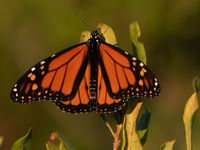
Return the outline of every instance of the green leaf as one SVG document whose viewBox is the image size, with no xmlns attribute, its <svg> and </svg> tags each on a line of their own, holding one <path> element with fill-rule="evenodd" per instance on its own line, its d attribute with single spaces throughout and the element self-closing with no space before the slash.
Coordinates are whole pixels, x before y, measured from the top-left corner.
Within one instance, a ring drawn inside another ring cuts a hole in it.
<svg viewBox="0 0 200 150">
<path fill-rule="evenodd" d="M 124 125 L 125 129 L 127 145 L 127 150 L 142 150 L 143 148 L 138 135 L 136 128 L 136 123 L 139 112 L 142 105 L 142 102 L 139 102 L 135 101 L 136 102 L 132 103 L 132 106 L 130 106 L 134 108 L 131 113 L 126 113 L 125 118 L 125 127 Z"/>
<path fill-rule="evenodd" d="M 146 141 L 148 132 L 148 128 L 150 120 L 151 114 L 151 113 L 146 110 L 145 112 L 140 119 L 138 123 L 137 128 L 138 134 L 142 145 L 144 145 Z"/>
<path fill-rule="evenodd" d="M 87 42 L 90 37 L 91 33 L 90 31 L 83 31 L 81 34 L 79 43 L 86 42 Z"/>
<path fill-rule="evenodd" d="M 198 95 L 197 91 L 198 92 L 200 87 L 199 83 L 200 85 L 200 79 L 196 77 L 195 79 L 194 77 L 193 84 L 194 92 L 191 97 L 190 97 L 186 103 L 184 110 L 183 117 L 183 121 L 185 126 L 186 142 L 187 146 L 187 150 L 191 150 L 192 148 L 192 135 L 191 137 L 192 131 L 192 126 L 194 117 L 199 107 L 198 100 Z"/>
<path fill-rule="evenodd" d="M 4 140 L 3 136 L 0 136 L 0 148 L 3 143 L 3 139 Z"/>
<path fill-rule="evenodd" d="M 125 150 L 126 144 L 126 136 L 125 123 L 123 123 L 122 126 L 122 134 L 121 138 L 122 136 L 121 140 L 122 138 L 121 145 L 121 150 Z M 125 122 L 125 117 L 124 120 L 123 122 Z"/>
<path fill-rule="evenodd" d="M 101 114 L 100 115 L 101 117 L 104 121 L 112 126 L 114 125 L 115 127 L 116 124 L 120 124 L 122 121 L 121 115 L 117 112 L 113 112 L 115 113 Z"/>
<path fill-rule="evenodd" d="M 31 147 L 32 141 L 32 129 L 30 128 L 27 134 L 23 137 L 19 139 L 13 144 L 12 149 L 13 150 L 30 150 L 33 148 Z"/>
<path fill-rule="evenodd" d="M 55 132 L 53 133 L 52 133 L 49 140 L 46 144 L 46 146 L 47 150 L 74 150 L 74 149 L 71 144 L 67 141 L 66 140 L 62 135 L 56 132 Z M 59 142 L 58 146 L 55 142 L 56 138 Z"/>
<path fill-rule="evenodd" d="M 171 140 L 173 141 L 169 141 L 165 143 L 162 145 L 161 144 L 160 150 L 173 150 L 173 145 L 174 147 L 175 140 Z"/>
<path fill-rule="evenodd" d="M 113 30 L 110 26 L 109 26 L 105 24 L 101 23 L 97 25 L 97 30 L 99 34 L 103 36 L 105 42 L 115 46 L 117 45 L 117 42 L 115 34 Z"/>
<path fill-rule="evenodd" d="M 58 146 L 50 142 L 47 142 L 46 145 L 46 149 L 49 150 L 60 150 Z"/>
<path fill-rule="evenodd" d="M 142 129 L 144 130 L 139 130 L 138 133 L 139 138 L 142 145 L 144 145 L 146 141 L 147 134 L 148 130 L 146 129 Z"/>
<path fill-rule="evenodd" d="M 200 78 L 199 77 L 195 77 L 193 80 L 193 88 L 196 93 L 198 93 L 200 89 Z"/>
<path fill-rule="evenodd" d="M 139 38 L 141 34 L 139 26 L 136 20 L 135 22 L 131 23 L 129 27 L 130 36 L 133 50 L 133 55 L 137 57 L 145 64 L 146 64 L 146 53 L 144 47 L 144 45 L 140 42 L 138 41 L 138 37 Z"/>
</svg>

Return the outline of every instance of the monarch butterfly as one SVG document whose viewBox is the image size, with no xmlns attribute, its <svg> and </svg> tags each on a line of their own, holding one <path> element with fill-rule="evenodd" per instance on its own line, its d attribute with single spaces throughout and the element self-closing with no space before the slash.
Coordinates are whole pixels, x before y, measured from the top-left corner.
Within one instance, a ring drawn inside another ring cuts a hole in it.
<svg viewBox="0 0 200 150">
<path fill-rule="evenodd" d="M 18 81 L 13 88 L 10 95 L 12 100 L 19 103 L 27 103 L 44 99 L 47 100 L 52 100 L 61 110 L 72 113 L 82 113 L 95 111 L 99 113 L 114 112 L 123 108 L 128 98 L 141 96 L 149 98 L 153 97 L 159 94 L 160 88 L 157 78 L 153 74 L 140 60 L 117 47 L 106 42 L 100 38 L 100 33 L 97 31 L 93 31 L 88 40 L 59 52 L 41 61 L 27 71 Z"/>
</svg>

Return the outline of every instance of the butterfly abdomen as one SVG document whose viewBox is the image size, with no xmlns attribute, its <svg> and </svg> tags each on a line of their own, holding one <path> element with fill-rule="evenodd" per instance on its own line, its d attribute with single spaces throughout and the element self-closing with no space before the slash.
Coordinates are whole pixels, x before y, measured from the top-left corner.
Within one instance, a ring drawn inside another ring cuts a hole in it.
<svg viewBox="0 0 200 150">
<path fill-rule="evenodd" d="M 97 98 L 97 76 L 98 72 L 97 67 L 97 60 L 93 59 L 93 56 L 90 60 L 91 66 L 90 80 L 89 84 L 90 98 L 92 100 L 96 100 Z"/>
</svg>

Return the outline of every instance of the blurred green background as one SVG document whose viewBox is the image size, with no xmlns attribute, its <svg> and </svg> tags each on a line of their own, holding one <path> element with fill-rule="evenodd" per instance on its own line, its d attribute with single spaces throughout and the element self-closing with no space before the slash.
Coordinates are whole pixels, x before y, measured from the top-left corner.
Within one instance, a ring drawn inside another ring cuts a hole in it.
<svg viewBox="0 0 200 150">
<path fill-rule="evenodd" d="M 9 97 L 11 88 L 23 73 L 36 63 L 58 51 L 78 43 L 81 32 L 88 29 L 73 12 L 76 11 L 92 29 L 88 30 L 95 30 L 98 23 L 105 23 L 109 25 L 114 29 L 120 48 L 131 52 L 131 45 L 129 35 L 129 24 L 133 21 L 138 20 L 142 34 L 140 41 L 145 45 L 147 56 L 147 63 L 149 67 L 159 78 L 161 86 L 161 95 L 156 99 L 146 100 L 143 107 L 148 109 L 152 114 L 147 142 L 144 149 L 158 149 L 159 146 L 166 141 L 176 139 L 175 149 L 180 150 L 186 149 L 184 128 L 182 120 L 183 109 L 186 101 L 193 92 L 191 83 L 194 76 L 200 76 L 200 0 L 134 0 L 130 1 L 108 0 L 95 1 L 93 0 L 32 0 L 1 0 L 0 7 L 0 66 L 1 70 L 0 79 L 0 135 L 4 137 L 4 143 L 0 149 L 5 150 L 9 150 L 13 142 L 26 133 L 31 126 L 33 130 L 33 149 L 41 150 L 45 148 L 45 143 L 52 132 L 57 131 L 63 134 L 68 141 L 75 147 L 82 150 L 93 150 L 112 149 L 112 145 L 113 139 L 100 116 L 96 113 L 77 115 L 73 115 L 61 112 L 53 103 L 48 102 L 44 102 L 22 105 L 13 103 Z M 200 149 L 200 111 L 196 116 L 193 132 L 194 144 L 194 150 Z"/>
</svg>

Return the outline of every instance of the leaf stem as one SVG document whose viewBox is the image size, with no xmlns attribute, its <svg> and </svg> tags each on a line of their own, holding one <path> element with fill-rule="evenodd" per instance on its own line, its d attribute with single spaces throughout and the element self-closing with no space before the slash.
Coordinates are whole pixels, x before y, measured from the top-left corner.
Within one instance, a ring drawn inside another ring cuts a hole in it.
<svg viewBox="0 0 200 150">
<path fill-rule="evenodd" d="M 122 124 L 117 124 L 116 127 L 116 132 L 114 137 L 113 150 L 117 150 L 119 148 L 120 142 L 120 133 L 122 128 Z"/>
<path fill-rule="evenodd" d="M 109 123 L 106 122 L 106 125 L 110 131 L 113 137 L 115 138 L 115 134 L 111 127 Z"/>
</svg>

